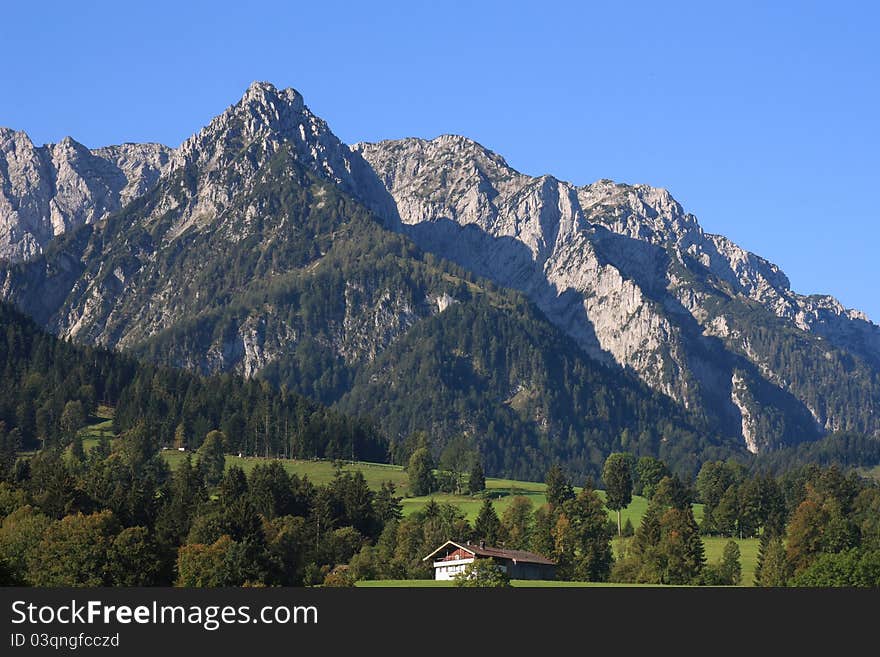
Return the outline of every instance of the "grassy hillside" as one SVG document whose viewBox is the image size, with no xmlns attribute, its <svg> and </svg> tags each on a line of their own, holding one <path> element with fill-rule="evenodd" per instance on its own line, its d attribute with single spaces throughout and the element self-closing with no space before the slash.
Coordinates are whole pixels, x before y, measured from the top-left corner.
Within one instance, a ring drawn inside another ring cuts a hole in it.
<svg viewBox="0 0 880 657">
<path fill-rule="evenodd" d="M 419 511 L 432 499 L 439 503 L 453 504 L 464 512 L 469 521 L 474 522 L 484 497 L 439 493 L 429 496 L 407 497 L 407 474 L 401 466 L 364 462 L 346 462 L 341 465 L 343 471 L 360 471 L 371 488 L 378 489 L 383 482 L 390 481 L 396 485 L 399 494 L 405 497 L 402 501 L 404 516 Z M 546 503 L 544 483 L 495 478 L 486 478 L 486 495 L 492 497 L 496 511 L 501 517 L 515 496 L 527 497 L 537 507 Z M 333 461 L 281 459 L 281 463 L 287 472 L 301 477 L 306 476 L 316 484 L 326 484 L 334 477 L 337 465 Z M 759 539 L 737 539 L 741 552 L 742 584 L 749 587 L 753 584 Z M 86 450 L 98 442 L 101 432 L 112 433 L 112 409 L 101 407 L 90 425 L 82 430 Z M 632 502 L 621 514 L 622 523 L 629 521 L 637 528 L 648 506 L 648 499 L 634 495 Z M 435 582 L 431 580 L 385 580 L 378 582 L 359 582 L 359 586 L 411 587 L 416 586 L 449 586 L 448 582 Z M 727 538 L 703 537 L 707 563 L 720 561 Z M 239 466 L 247 473 L 267 458 L 226 456 L 226 467 Z M 514 582 L 514 586 L 588 586 L 588 583 L 563 582 Z M 187 457 L 185 453 L 166 449 L 162 455 L 173 469 Z M 625 549 L 626 539 L 614 539 L 614 551 L 618 556 Z M 694 504 L 694 514 L 697 521 L 701 521 L 703 514 L 703 504 Z M 609 518 L 616 521 L 616 513 L 609 510 Z M 604 491 L 599 491 L 600 496 L 604 497 Z"/>
</svg>

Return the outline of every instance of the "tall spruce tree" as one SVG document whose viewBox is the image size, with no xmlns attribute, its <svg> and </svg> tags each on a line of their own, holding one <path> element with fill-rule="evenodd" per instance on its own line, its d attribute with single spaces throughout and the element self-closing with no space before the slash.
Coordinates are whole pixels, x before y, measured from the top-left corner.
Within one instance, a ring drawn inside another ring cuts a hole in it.
<svg viewBox="0 0 880 657">
<path fill-rule="evenodd" d="M 631 455 L 627 453 L 612 453 L 607 458 L 604 465 L 602 478 L 605 484 L 606 499 L 604 504 L 610 509 L 616 511 L 617 517 L 618 536 L 622 534 L 621 519 L 621 510 L 627 507 L 632 500 L 632 474 L 633 460 Z"/>
<path fill-rule="evenodd" d="M 554 506 L 558 506 L 562 504 L 566 501 L 575 497 L 574 491 L 570 480 L 566 475 L 560 465 L 557 463 L 551 466 L 546 475 L 545 480 L 547 501 Z"/>
<path fill-rule="evenodd" d="M 491 499 L 485 499 L 475 520 L 474 527 L 474 538 L 478 541 L 483 541 L 488 545 L 493 546 L 499 543 L 501 531 L 501 524 Z"/>
<path fill-rule="evenodd" d="M 486 482 L 483 467 L 479 460 L 475 460 L 473 465 L 470 471 L 468 483 L 468 492 L 473 495 L 485 490 Z"/>
</svg>

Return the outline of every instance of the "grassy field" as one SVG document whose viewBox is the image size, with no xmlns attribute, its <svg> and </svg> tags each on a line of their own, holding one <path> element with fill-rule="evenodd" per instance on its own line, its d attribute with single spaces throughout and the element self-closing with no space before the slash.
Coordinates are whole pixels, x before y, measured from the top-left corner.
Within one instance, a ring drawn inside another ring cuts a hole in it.
<svg viewBox="0 0 880 657">
<path fill-rule="evenodd" d="M 742 576 L 741 585 L 750 587 L 754 585 L 755 570 L 757 563 L 759 539 L 755 538 L 748 539 L 735 539 L 741 551 L 740 561 L 742 568 Z M 729 539 L 718 537 L 703 537 L 704 546 L 707 564 L 721 561 L 724 548 Z"/>
<path fill-rule="evenodd" d="M 378 489 L 383 482 L 391 480 L 398 488 L 398 492 L 406 488 L 406 474 L 401 467 L 392 465 L 360 462 L 345 462 L 342 471 L 353 471 L 358 470 L 362 472 L 369 486 L 374 489 Z M 285 459 L 278 459 L 287 472 L 301 477 L 306 475 L 314 484 L 326 484 L 333 479 L 335 472 L 335 467 L 332 461 L 320 461 Z M 260 457 L 240 457 L 227 455 L 226 460 L 226 468 L 238 466 L 248 473 L 258 464 L 273 460 Z M 173 450 L 164 450 L 161 455 L 174 470 L 185 458 L 186 454 Z M 194 458 L 194 453 L 189 455 Z"/>
<path fill-rule="evenodd" d="M 492 497 L 496 512 L 501 516 L 516 496 L 525 496 L 537 508 L 546 503 L 545 484 L 507 479 L 487 478 L 485 495 Z M 362 462 L 347 462 L 342 466 L 343 471 L 361 471 L 371 489 L 378 489 L 383 482 L 392 481 L 397 487 L 398 493 L 405 496 L 407 492 L 407 476 L 402 466 Z M 438 493 L 431 496 L 406 497 L 402 500 L 404 516 L 421 510 L 432 499 L 439 503 L 450 503 L 460 508 L 471 522 L 475 519 L 483 502 L 483 497 Z M 336 465 L 331 461 L 293 460 L 281 458 L 280 462 L 287 472 L 307 477 L 316 484 L 326 484 L 334 477 Z M 97 444 L 102 433 L 112 437 L 112 409 L 101 406 L 87 427 L 81 430 L 84 447 L 87 451 Z M 752 586 L 757 561 L 758 539 L 736 540 L 740 547 L 744 586 Z M 634 495 L 632 502 L 621 514 L 621 522 L 625 524 L 628 519 L 636 529 L 648 507 L 648 499 Z M 448 583 L 429 580 L 389 580 L 380 582 L 360 582 L 359 586 L 411 587 L 416 586 L 448 586 Z M 707 563 L 720 561 L 727 538 L 703 537 Z M 266 458 L 226 456 L 226 467 L 239 466 L 248 474 L 258 463 L 267 462 Z M 174 450 L 164 450 L 161 456 L 175 469 L 185 458 L 187 454 Z M 514 586 L 587 586 L 591 584 L 572 582 L 514 582 Z M 614 540 L 614 553 L 620 556 L 626 540 Z M 698 523 L 703 517 L 703 505 L 694 504 L 694 514 Z M 616 521 L 616 513 L 609 510 L 609 519 Z M 880 478 L 880 465 L 874 474 Z M 604 491 L 598 492 L 604 499 Z"/>
<path fill-rule="evenodd" d="M 536 508 L 546 503 L 545 484 L 505 479 L 487 478 L 485 495 L 491 496 L 496 511 L 500 517 L 516 496 L 522 496 L 532 501 Z M 361 471 L 370 487 L 377 490 L 384 481 L 392 481 L 397 487 L 398 493 L 405 496 L 407 492 L 407 475 L 401 466 L 360 462 L 345 462 L 343 471 Z M 475 519 L 483 502 L 483 497 L 442 493 L 436 493 L 430 496 L 404 497 L 402 504 L 405 517 L 422 509 L 433 499 L 438 503 L 453 504 L 462 510 L 470 522 Z M 281 463 L 287 472 L 307 477 L 316 484 L 327 484 L 335 475 L 335 464 L 330 461 L 318 461 L 281 459 Z M 629 519 L 636 528 L 649 503 L 645 498 L 634 496 L 633 501 L 621 514 L 622 523 Z M 248 474 L 256 464 L 266 462 L 266 458 L 226 456 L 226 467 L 239 466 Z M 174 469 L 185 458 L 185 454 L 172 450 L 166 450 L 161 454 Z M 609 517 L 616 521 L 616 513 L 609 512 Z M 599 491 L 601 497 L 605 492 Z"/>
<path fill-rule="evenodd" d="M 84 428 L 79 430 L 79 435 L 82 437 L 84 450 L 87 452 L 97 445 L 102 436 L 113 437 L 113 408 L 99 404 L 96 414 L 89 418 L 89 424 Z"/>
</svg>

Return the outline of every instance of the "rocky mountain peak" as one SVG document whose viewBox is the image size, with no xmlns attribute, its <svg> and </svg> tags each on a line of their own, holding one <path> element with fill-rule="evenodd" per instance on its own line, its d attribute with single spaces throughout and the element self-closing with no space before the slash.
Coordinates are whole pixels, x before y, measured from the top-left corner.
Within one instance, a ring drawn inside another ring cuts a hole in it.
<svg viewBox="0 0 880 657">
<path fill-rule="evenodd" d="M 270 108 L 282 103 L 289 106 L 295 111 L 302 111 L 304 107 L 303 97 L 297 90 L 290 88 L 279 90 L 272 83 L 261 81 L 254 81 L 248 87 L 238 104 L 242 106 Z"/>
<path fill-rule="evenodd" d="M 258 139 L 274 144 L 298 138 L 306 140 L 305 129 L 308 124 L 316 123 L 314 133 L 327 132 L 326 125 L 318 126 L 314 116 L 305 107 L 301 94 L 292 89 L 279 90 L 269 83 L 255 81 L 247 89 L 239 101 L 214 118 L 207 126 L 183 142 L 176 154 L 176 160 L 181 163 L 204 162 L 216 157 L 225 150 L 238 150 L 246 148 Z"/>
<path fill-rule="evenodd" d="M 210 198 L 208 206 L 200 202 L 200 212 L 209 206 L 212 215 L 221 210 L 229 200 L 227 196 L 245 184 L 283 148 L 300 165 L 320 177 L 340 186 L 343 190 L 356 195 L 378 214 L 388 219 L 396 217 L 394 206 L 386 190 L 367 163 L 334 135 L 325 121 L 317 116 L 304 104 L 302 94 L 291 88 L 280 90 L 268 82 L 254 82 L 249 86 L 240 100 L 210 122 L 207 126 L 185 141 L 175 153 L 173 169 L 195 166 L 203 179 L 195 196 L 201 199 Z"/>
</svg>

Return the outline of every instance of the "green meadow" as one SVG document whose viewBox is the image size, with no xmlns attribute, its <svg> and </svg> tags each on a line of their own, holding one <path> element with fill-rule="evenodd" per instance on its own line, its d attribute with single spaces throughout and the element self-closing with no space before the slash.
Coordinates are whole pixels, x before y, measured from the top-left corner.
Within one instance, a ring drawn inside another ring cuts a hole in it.
<svg viewBox="0 0 880 657">
<path fill-rule="evenodd" d="M 345 462 L 340 464 L 324 460 L 278 459 L 288 473 L 308 478 L 317 485 L 331 482 L 339 466 L 345 472 L 360 471 L 371 488 L 378 489 L 383 482 L 392 481 L 402 497 L 403 515 L 412 514 L 424 508 L 432 498 L 438 503 L 449 503 L 459 508 L 471 522 L 475 519 L 486 497 L 491 498 L 496 511 L 500 517 L 516 496 L 523 496 L 530 500 L 536 508 L 546 503 L 544 483 L 495 478 L 486 478 L 486 490 L 479 496 L 438 493 L 429 496 L 407 497 L 407 478 L 405 470 L 401 466 L 363 462 Z M 112 438 L 112 409 L 101 406 L 90 424 L 80 431 L 86 451 L 96 445 L 103 434 Z M 758 551 L 758 539 L 736 539 L 741 551 L 742 581 L 743 586 L 752 586 Z M 632 502 L 621 513 L 621 524 L 629 520 L 634 528 L 638 527 L 648 505 L 648 499 L 634 495 Z M 359 582 L 357 586 L 408 587 L 418 586 L 443 587 L 451 583 L 429 580 L 386 580 L 374 582 Z M 719 562 L 728 539 L 717 537 L 703 537 L 707 563 Z M 226 456 L 226 467 L 238 466 L 248 473 L 258 464 L 272 460 L 260 457 L 241 457 Z M 513 586 L 601 586 L 597 584 L 577 582 L 554 582 L 514 581 Z M 186 453 L 168 449 L 161 452 L 163 457 L 173 470 L 187 457 Z M 613 545 L 615 555 L 620 556 L 626 548 L 627 539 L 614 538 Z M 702 520 L 703 506 L 696 503 L 693 508 L 697 522 Z M 609 518 L 616 523 L 616 512 L 609 511 Z M 873 474 L 880 477 L 880 466 Z M 604 498 L 604 491 L 597 492 Z"/>
</svg>

